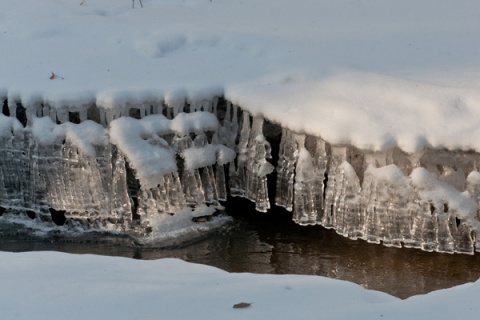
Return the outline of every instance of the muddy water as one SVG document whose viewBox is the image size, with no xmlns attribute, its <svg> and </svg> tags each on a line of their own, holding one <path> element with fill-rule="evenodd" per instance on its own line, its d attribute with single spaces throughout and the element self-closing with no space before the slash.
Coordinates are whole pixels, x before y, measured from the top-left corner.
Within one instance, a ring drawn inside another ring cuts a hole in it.
<svg viewBox="0 0 480 320">
<path fill-rule="evenodd" d="M 156 248 L 135 245 L 129 239 L 99 235 L 73 242 L 65 239 L 35 239 L 25 234 L 19 233 L 0 226 L 0 251 L 28 251 L 51 250 L 74 253 L 87 253 L 130 257 L 140 259 L 156 259 L 168 257 L 174 257 L 197 263 L 212 265 L 231 272 L 240 272 L 318 275 L 355 282 L 367 288 L 383 291 L 398 297 L 403 298 L 474 281 L 480 278 L 480 253 L 474 256 L 428 253 L 412 249 L 398 249 L 369 244 L 363 241 L 352 241 L 339 236 L 333 231 L 318 227 L 301 227 L 294 224 L 287 213 L 281 211 L 269 214 L 249 213 L 240 215 L 234 214 L 235 222 L 228 228 L 214 233 L 205 238 L 180 247 Z"/>
</svg>

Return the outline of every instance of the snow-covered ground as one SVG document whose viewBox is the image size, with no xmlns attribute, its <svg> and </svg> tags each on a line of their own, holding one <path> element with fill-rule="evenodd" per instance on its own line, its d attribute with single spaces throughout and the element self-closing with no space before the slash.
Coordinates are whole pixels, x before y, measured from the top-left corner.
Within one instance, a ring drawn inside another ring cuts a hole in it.
<svg viewBox="0 0 480 320">
<path fill-rule="evenodd" d="M 415 0 L 347 0 L 329 1 L 307 0 L 143 0 L 144 8 L 132 9 L 130 0 L 23 0 L 2 2 L 0 9 L 0 97 L 13 105 L 20 101 L 27 109 L 35 103 L 43 103 L 59 109 L 94 103 L 103 108 L 118 108 L 128 103 L 164 102 L 173 105 L 202 97 L 222 96 L 255 115 L 261 115 L 295 131 L 317 135 L 334 144 L 346 143 L 365 149 L 382 150 L 397 146 L 408 153 L 429 147 L 480 151 L 478 120 L 480 116 L 480 5 L 477 1 Z M 190 264 L 176 260 L 142 261 L 91 256 L 78 256 L 55 253 L 0 253 L 0 303 L 2 319 L 80 319 L 93 318 L 116 319 L 351 319 L 426 319 L 476 318 L 480 310 L 477 299 L 480 285 L 474 284 L 401 300 L 345 282 L 316 277 L 231 274 L 208 267 Z M 252 302 L 249 308 L 233 310 L 232 305 L 241 302 Z"/>
<path fill-rule="evenodd" d="M 1 252 L 0 257 L 2 263 L 0 267 L 0 304 L 2 319 L 110 319 L 115 320 L 130 319 L 207 319 L 211 320 L 238 319 L 357 319 L 361 320 L 382 319 L 476 319 L 480 311 L 478 300 L 480 289 L 478 282 L 407 299 L 401 300 L 380 292 L 370 291 L 352 283 L 315 276 L 238 274 L 223 271 L 207 266 L 193 264 L 174 259 L 165 259 L 149 261 L 88 255 L 74 255 L 50 252 L 10 253 Z M 232 308 L 240 302 L 252 303 L 248 308 Z"/>
<path fill-rule="evenodd" d="M 414 151 L 426 146 L 480 150 L 478 119 L 480 115 L 480 41 L 479 2 L 467 0 L 456 1 L 436 0 L 414 1 L 370 0 L 366 1 L 264 0 L 143 0 L 143 10 L 138 2 L 134 10 L 130 0 L 25 0 L 3 2 L 0 14 L 0 96 L 7 95 L 10 101 L 22 101 L 27 106 L 35 100 L 59 107 L 94 102 L 103 107 L 117 107 L 126 103 L 193 98 L 201 96 L 222 95 L 254 114 L 260 114 L 298 132 L 304 131 L 320 136 L 330 143 L 350 143 L 364 149 L 383 149 L 398 146 L 405 151 Z"/>
</svg>

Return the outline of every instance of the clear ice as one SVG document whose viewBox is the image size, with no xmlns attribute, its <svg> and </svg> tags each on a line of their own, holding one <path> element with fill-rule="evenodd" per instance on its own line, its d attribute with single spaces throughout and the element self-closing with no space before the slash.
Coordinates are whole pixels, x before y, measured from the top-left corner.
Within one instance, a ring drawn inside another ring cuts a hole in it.
<svg viewBox="0 0 480 320">
<path fill-rule="evenodd" d="M 295 222 L 301 225 L 319 225 L 329 228 L 346 237 L 394 247 L 407 247 L 439 252 L 472 254 L 480 249 L 480 243 L 476 236 L 480 226 L 480 174 L 477 169 L 480 154 L 472 152 L 425 149 L 411 155 L 396 148 L 384 151 L 360 150 L 350 145 L 332 145 L 321 138 L 283 128 L 271 131 L 272 124 L 260 116 L 251 114 L 223 99 L 213 98 L 189 102 L 179 99 L 129 104 L 113 109 L 90 105 L 56 109 L 44 103 L 36 103 L 25 108 L 17 101 L 8 101 L 0 118 L 0 215 L 6 211 L 23 214 L 41 223 L 59 222 L 53 217 L 59 213 L 64 214 L 66 226 L 76 229 L 116 230 L 146 237 L 166 231 L 165 226 L 189 230 L 185 221 L 195 223 L 212 219 L 215 211 L 220 210 L 229 196 L 246 198 L 255 203 L 257 212 L 266 212 L 271 209 L 270 196 L 276 205 L 290 211 Z"/>
</svg>

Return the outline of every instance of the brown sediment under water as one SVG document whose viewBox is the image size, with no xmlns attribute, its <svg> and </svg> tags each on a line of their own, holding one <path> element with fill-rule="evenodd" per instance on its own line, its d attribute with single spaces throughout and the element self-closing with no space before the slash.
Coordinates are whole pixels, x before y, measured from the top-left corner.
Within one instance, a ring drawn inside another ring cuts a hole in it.
<svg viewBox="0 0 480 320">
<path fill-rule="evenodd" d="M 0 250 L 16 252 L 33 251 L 58 251 L 79 254 L 92 254 L 129 257 L 148 260 L 166 258 L 179 258 L 187 261 L 214 266 L 230 272 L 245 272 L 256 273 L 317 275 L 354 282 L 366 288 L 385 292 L 403 299 L 408 297 L 475 281 L 480 278 L 480 255 L 445 254 L 424 252 L 416 249 L 390 248 L 380 245 L 370 244 L 362 240 L 350 240 L 320 226 L 302 227 L 291 222 L 291 215 L 282 210 L 265 214 L 254 212 L 249 203 L 241 202 L 244 209 L 238 207 L 233 214 L 235 222 L 227 228 L 215 231 L 206 236 L 191 243 L 167 248 L 136 245 L 129 238 L 106 235 L 96 235 L 74 240 L 54 237 L 40 239 L 0 226 Z"/>
</svg>

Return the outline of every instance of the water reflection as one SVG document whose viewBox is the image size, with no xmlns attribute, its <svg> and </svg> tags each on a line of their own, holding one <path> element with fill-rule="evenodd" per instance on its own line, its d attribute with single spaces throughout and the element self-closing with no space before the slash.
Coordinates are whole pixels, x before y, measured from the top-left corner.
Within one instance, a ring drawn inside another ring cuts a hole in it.
<svg viewBox="0 0 480 320">
<path fill-rule="evenodd" d="M 211 265 L 232 272 L 320 275 L 355 282 L 367 288 L 383 291 L 401 298 L 475 281 L 480 277 L 480 255 L 471 256 L 428 253 L 413 249 L 398 249 L 369 244 L 364 241 L 353 241 L 339 236 L 333 231 L 318 227 L 301 227 L 292 223 L 289 215 L 283 212 L 272 214 L 242 214 L 230 228 L 216 232 L 208 237 L 185 246 L 172 248 L 157 248 L 137 246 L 127 238 L 103 236 L 84 238 L 81 243 L 55 239 L 31 239 L 24 235 L 0 228 L 0 251 L 28 251 L 51 250 L 74 253 L 85 253 L 131 257 L 139 259 L 156 259 L 168 257 L 180 258 L 192 262 Z"/>
</svg>

